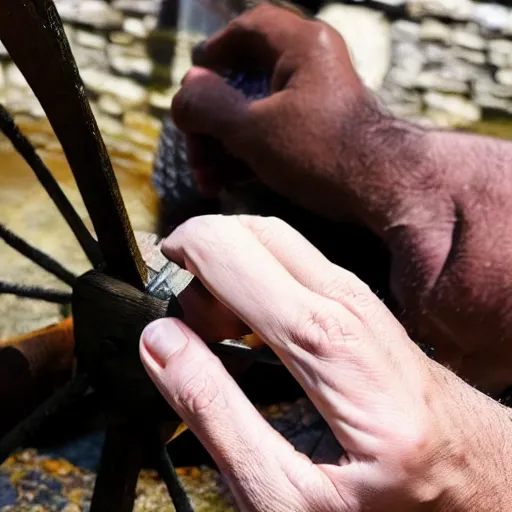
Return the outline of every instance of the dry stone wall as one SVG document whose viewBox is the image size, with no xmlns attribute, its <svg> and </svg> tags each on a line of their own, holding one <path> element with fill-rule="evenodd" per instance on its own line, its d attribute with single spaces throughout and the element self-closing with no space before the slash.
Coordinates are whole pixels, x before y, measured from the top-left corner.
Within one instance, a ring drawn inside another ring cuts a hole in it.
<svg viewBox="0 0 512 512">
<path fill-rule="evenodd" d="M 512 111 L 512 8 L 493 3 L 478 3 L 467 0 L 416 0 L 405 2 L 392 2 L 394 9 L 386 9 L 384 0 L 379 5 L 391 22 L 392 56 L 389 71 L 382 85 L 381 96 L 397 113 L 410 117 L 423 116 L 436 124 L 448 126 L 467 125 L 489 116 L 508 116 Z"/>
<path fill-rule="evenodd" d="M 490 115 L 508 116 L 512 111 L 512 8 L 496 3 L 482 3 L 469 0 L 372 0 L 346 3 L 336 2 L 323 6 L 317 15 L 334 26 L 346 37 L 358 70 L 366 82 L 395 113 L 416 121 L 444 126 L 466 126 Z M 177 84 L 190 65 L 189 51 L 193 43 L 220 27 L 225 20 L 220 9 L 217 18 L 208 17 L 199 9 L 197 0 L 182 1 L 177 37 L 170 26 L 162 27 L 160 2 L 156 0 L 114 0 L 109 3 L 102 0 L 57 0 L 57 7 L 62 18 L 89 96 L 101 127 L 107 134 L 121 130 L 125 116 L 135 112 L 149 116 L 149 122 L 157 121 L 167 111 Z M 43 113 L 4 48 L 0 45 L 0 98 L 14 113 L 40 117 Z"/>
</svg>

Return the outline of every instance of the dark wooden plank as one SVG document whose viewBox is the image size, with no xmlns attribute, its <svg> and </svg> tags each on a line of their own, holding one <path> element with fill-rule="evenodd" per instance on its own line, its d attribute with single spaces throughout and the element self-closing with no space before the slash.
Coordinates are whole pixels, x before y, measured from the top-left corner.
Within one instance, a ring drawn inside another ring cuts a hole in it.
<svg viewBox="0 0 512 512">
<path fill-rule="evenodd" d="M 146 275 L 146 270 L 135 240 L 117 182 L 104 143 L 84 92 L 84 87 L 55 6 L 50 0 L 1 0 L 0 5 L 0 38 L 39 100 L 63 148 L 94 226 L 105 261 L 107 273 L 142 289 Z"/>
<path fill-rule="evenodd" d="M 25 419 L 19 423 L 0 440 L 0 465 L 16 449 L 24 445 L 37 431 L 48 417 L 50 415 L 65 407 L 83 396 L 88 387 L 88 382 L 84 374 L 80 374 L 70 381 L 63 387 L 58 390 L 29 414 Z"/>
<path fill-rule="evenodd" d="M 135 427 L 127 425 L 112 425 L 108 428 L 102 455 L 100 466 L 97 476 L 91 505 L 90 512 L 132 512 L 135 499 L 135 491 L 139 473 L 143 463 L 147 445 L 142 432 Z"/>
</svg>

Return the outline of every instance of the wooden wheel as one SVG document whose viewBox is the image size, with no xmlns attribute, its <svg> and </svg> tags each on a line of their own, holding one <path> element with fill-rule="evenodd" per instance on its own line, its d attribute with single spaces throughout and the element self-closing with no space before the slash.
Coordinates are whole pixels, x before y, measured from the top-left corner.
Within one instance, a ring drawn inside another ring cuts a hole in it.
<svg viewBox="0 0 512 512">
<path fill-rule="evenodd" d="M 52 0 L 4 0 L 0 6 L 0 38 L 40 102 L 61 144 L 96 232 L 97 240 L 90 233 L 31 144 L 22 134 L 5 108 L 0 105 L 0 128 L 27 162 L 69 225 L 91 264 L 92 270 L 78 277 L 62 265 L 32 246 L 0 224 L 0 237 L 19 252 L 70 286 L 70 292 L 64 292 L 0 282 L 0 292 L 64 304 L 72 304 L 73 316 L 58 324 L 11 341 L 0 348 L 0 405 L 5 416 L 0 422 L 0 462 L 25 443 L 50 414 L 91 393 L 98 394 L 109 412 L 109 424 L 91 506 L 93 512 L 122 512 L 132 510 L 135 497 L 135 487 L 141 466 L 148 455 L 152 458 L 178 511 L 191 511 L 192 507 L 177 477 L 165 446 L 181 422 L 163 400 L 146 375 L 138 356 L 138 343 L 143 327 L 158 317 L 180 315 L 177 286 L 191 279 L 171 272 L 172 266 L 161 261 L 155 264 L 155 254 L 159 254 L 155 237 L 148 236 L 141 244 L 147 254 L 143 258 L 130 224 L 108 154 L 84 93 L 84 88 L 57 12 Z M 275 359 L 266 354 L 228 343 L 216 345 L 217 352 L 275 363 Z"/>
<path fill-rule="evenodd" d="M 97 242 L 90 234 L 48 170 L 15 125 L 5 109 L 0 109 L 1 127 L 16 149 L 25 158 L 69 225 L 94 268 L 98 271 L 97 278 L 111 276 L 119 279 L 111 282 L 124 284 L 129 293 L 143 292 L 148 280 L 148 272 L 136 243 L 106 149 L 91 111 L 57 12 L 52 2 L 44 0 L 3 2 L 0 11 L 0 38 L 37 96 L 64 150 L 97 235 Z M 160 456 L 165 449 L 165 438 L 160 434 L 161 426 L 155 420 L 131 422 L 121 416 L 113 419 L 108 431 L 94 493 L 91 510 L 132 510 L 137 478 L 145 451 L 153 451 L 160 464 L 159 470 L 171 491 L 177 510 L 191 510 L 190 504 L 176 477 L 169 458 Z M 73 350 L 80 348 L 80 338 L 84 338 L 82 346 L 84 361 L 88 361 L 88 344 L 94 341 L 78 332 L 76 322 L 87 325 L 87 302 L 75 291 L 81 280 L 65 268 L 1 226 L 0 235 L 8 244 L 71 286 L 77 305 L 74 317 L 74 337 L 71 332 L 71 321 L 9 343 L 0 354 L 3 367 L 13 368 L 13 361 L 18 360 L 37 371 L 29 357 L 37 352 L 36 362 L 61 360 L 64 373 L 73 362 Z M 101 384 L 93 379 L 96 371 L 78 358 L 78 364 L 69 381 L 56 391 L 6 434 L 0 442 L 0 459 L 4 460 L 52 412 L 85 394 L 90 389 L 101 389 Z M 0 288 L 3 292 L 62 303 L 71 302 L 71 294 L 1 283 Z M 29 38 L 20 37 L 21 33 L 31 34 Z M 65 357 L 55 357 L 60 351 Z M 160 307 L 160 314 L 168 312 Z"/>
</svg>

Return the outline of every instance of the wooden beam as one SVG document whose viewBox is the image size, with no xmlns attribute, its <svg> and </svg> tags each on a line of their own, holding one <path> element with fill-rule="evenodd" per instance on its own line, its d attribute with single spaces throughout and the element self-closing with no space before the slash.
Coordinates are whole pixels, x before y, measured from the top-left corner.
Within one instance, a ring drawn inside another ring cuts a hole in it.
<svg viewBox="0 0 512 512">
<path fill-rule="evenodd" d="M 54 4 L 51 0 L 1 0 L 0 5 L 0 39 L 39 100 L 62 146 L 92 221 L 106 265 L 105 272 L 142 290 L 146 279 L 146 268 L 136 244 L 135 239 L 107 151 L 84 91 L 84 86 L 64 31 L 63 26 Z"/>
</svg>

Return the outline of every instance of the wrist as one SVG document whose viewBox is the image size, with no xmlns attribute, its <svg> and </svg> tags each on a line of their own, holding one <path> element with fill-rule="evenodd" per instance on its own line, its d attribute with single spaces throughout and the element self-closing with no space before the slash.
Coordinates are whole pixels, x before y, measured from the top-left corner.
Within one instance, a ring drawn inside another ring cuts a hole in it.
<svg viewBox="0 0 512 512">
<path fill-rule="evenodd" d="M 435 490 L 435 509 L 444 512 L 479 512 L 483 510 L 491 510 L 495 511 L 508 510 L 512 497 L 512 490 L 508 484 L 512 476 L 512 415 L 509 410 L 468 385 L 443 367 L 433 363 L 438 398 L 432 401 L 432 418 L 436 418 L 435 435 L 437 440 L 435 452 L 429 462 L 425 477 L 418 489 Z"/>
<path fill-rule="evenodd" d="M 350 124 L 349 147 L 353 148 L 354 155 L 349 160 L 354 178 L 351 186 L 354 196 L 353 201 L 358 219 L 384 239 L 388 231 L 397 225 L 427 222 L 427 218 L 435 215 L 440 197 L 444 196 L 444 178 L 433 161 L 433 147 L 436 143 L 433 132 L 395 117 L 385 110 L 375 97 L 368 93 L 359 103 L 357 116 L 353 116 L 354 122 Z"/>
</svg>

